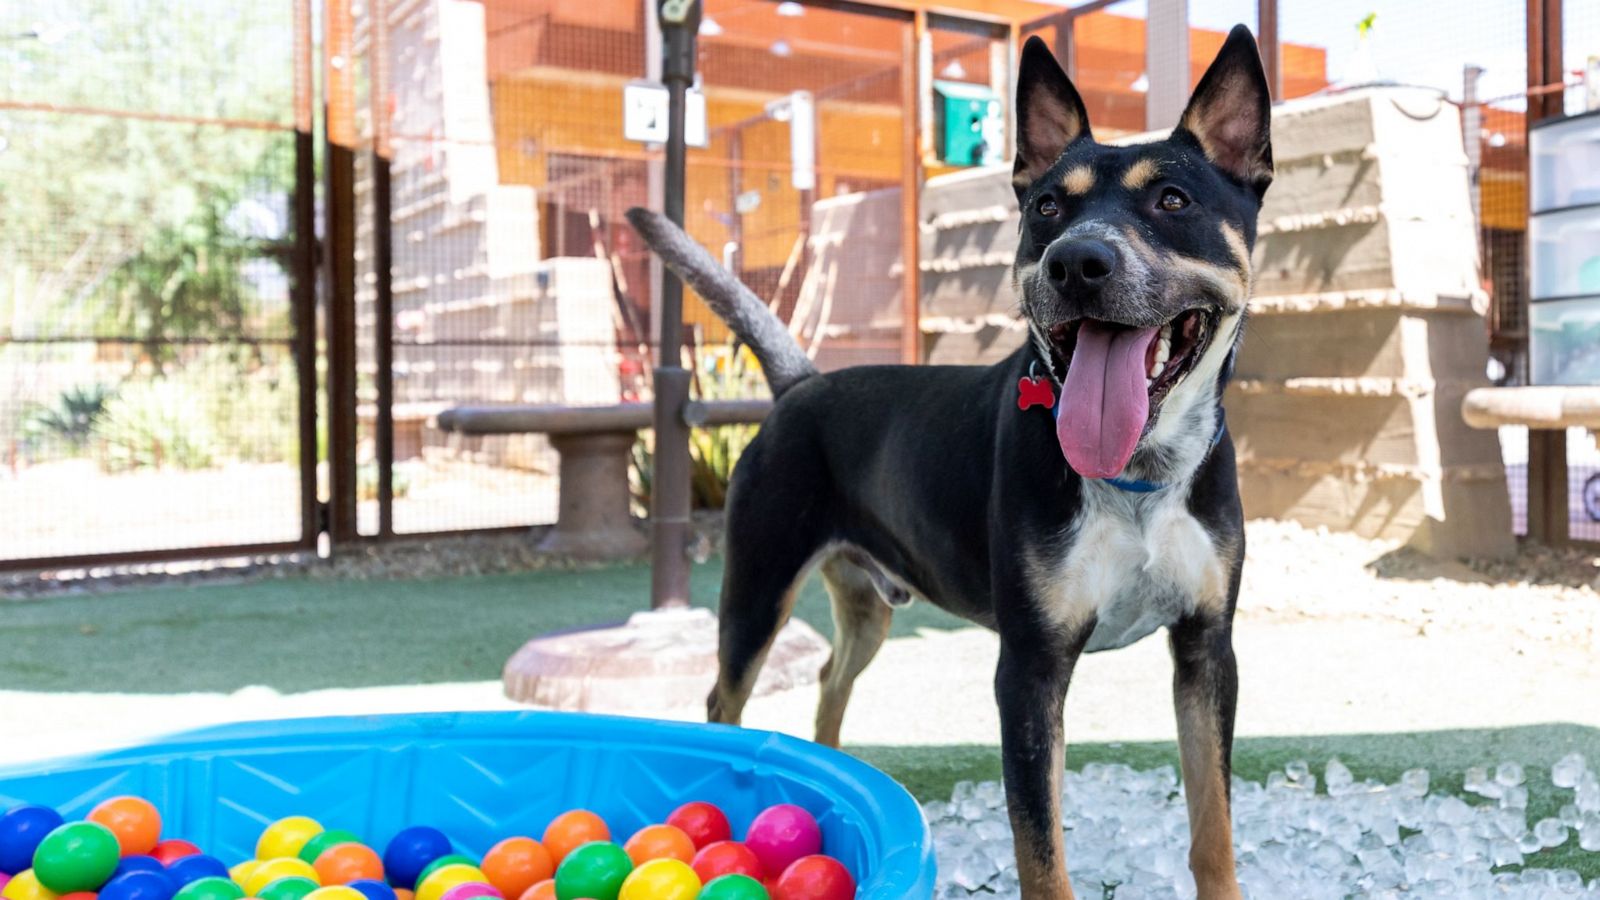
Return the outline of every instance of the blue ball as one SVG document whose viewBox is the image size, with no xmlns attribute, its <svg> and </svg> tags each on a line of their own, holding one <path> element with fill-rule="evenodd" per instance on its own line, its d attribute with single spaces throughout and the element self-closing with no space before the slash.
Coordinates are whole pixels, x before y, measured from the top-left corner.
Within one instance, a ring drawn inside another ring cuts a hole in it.
<svg viewBox="0 0 1600 900">
<path fill-rule="evenodd" d="M 426 826 L 413 826 L 398 833 L 389 843 L 383 855 L 384 871 L 389 882 L 392 886 L 408 889 L 414 888 L 416 878 L 425 867 L 438 858 L 453 852 L 452 844 L 446 835 L 437 829 Z"/>
<path fill-rule="evenodd" d="M 148 855 L 134 855 L 121 858 L 109 881 L 129 872 L 138 871 L 147 871 L 161 873 L 166 871 L 165 867 L 160 860 Z"/>
<path fill-rule="evenodd" d="M 0 816 L 0 872 L 14 875 L 31 867 L 35 851 L 40 842 L 53 830 L 63 824 L 62 816 L 53 809 L 34 805 L 19 805 Z"/>
<path fill-rule="evenodd" d="M 381 881 L 373 879 L 360 879 L 350 882 L 348 886 L 361 892 L 369 900 L 397 900 L 397 896 L 394 890 L 388 885 Z"/>
<path fill-rule="evenodd" d="M 98 895 L 101 900 L 171 900 L 179 887 L 166 872 L 143 870 L 136 870 L 114 877 L 101 888 Z"/>
<path fill-rule="evenodd" d="M 190 883 L 206 877 L 215 877 L 230 878 L 228 867 L 219 860 L 209 855 L 196 854 L 173 860 L 166 868 L 167 874 L 180 889 Z"/>
</svg>

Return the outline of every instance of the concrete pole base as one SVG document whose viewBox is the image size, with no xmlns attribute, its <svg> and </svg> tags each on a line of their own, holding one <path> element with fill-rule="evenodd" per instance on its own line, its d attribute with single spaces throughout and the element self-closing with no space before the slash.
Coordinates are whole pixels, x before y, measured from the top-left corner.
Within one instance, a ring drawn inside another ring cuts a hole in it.
<svg viewBox="0 0 1600 900">
<path fill-rule="evenodd" d="M 550 434 L 550 442 L 560 455 L 558 521 L 538 546 L 539 551 L 586 561 L 616 560 L 642 556 L 649 548 L 648 539 L 635 525 L 629 510 L 629 455 L 635 439 L 634 431 Z"/>
<path fill-rule="evenodd" d="M 536 637 L 512 655 L 503 670 L 504 694 L 514 701 L 551 709 L 655 716 L 668 709 L 701 708 L 716 679 L 718 628 L 716 616 L 704 608 L 674 608 L 637 613 L 621 626 Z M 815 683 L 831 651 L 828 642 L 806 623 L 792 618 L 780 631 L 759 676 L 753 693 L 758 696 Z"/>
</svg>

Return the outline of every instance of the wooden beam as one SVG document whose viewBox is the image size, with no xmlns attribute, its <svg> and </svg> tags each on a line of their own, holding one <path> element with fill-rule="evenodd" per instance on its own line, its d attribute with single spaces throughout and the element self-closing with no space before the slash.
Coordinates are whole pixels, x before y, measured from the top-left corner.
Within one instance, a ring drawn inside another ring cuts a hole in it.
<svg viewBox="0 0 1600 900">
<path fill-rule="evenodd" d="M 1282 92 L 1282 83 L 1281 46 L 1278 21 L 1278 0 L 1258 0 L 1257 40 L 1272 99 L 1279 102 L 1284 98 Z"/>
</svg>

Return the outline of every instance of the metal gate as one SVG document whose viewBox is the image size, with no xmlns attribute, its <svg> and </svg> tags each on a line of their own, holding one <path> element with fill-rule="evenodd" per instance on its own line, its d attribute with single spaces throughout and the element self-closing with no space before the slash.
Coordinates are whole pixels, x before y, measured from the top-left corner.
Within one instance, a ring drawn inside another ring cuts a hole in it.
<svg viewBox="0 0 1600 900">
<path fill-rule="evenodd" d="M 307 547 L 315 541 L 315 406 L 310 0 L 11 0 L 0 13 L 0 568 L 45 567 Z"/>
</svg>

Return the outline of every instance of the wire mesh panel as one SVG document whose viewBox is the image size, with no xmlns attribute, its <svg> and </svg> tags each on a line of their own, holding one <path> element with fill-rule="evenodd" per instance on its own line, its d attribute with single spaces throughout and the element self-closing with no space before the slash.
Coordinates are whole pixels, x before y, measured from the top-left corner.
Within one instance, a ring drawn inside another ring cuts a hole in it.
<svg viewBox="0 0 1600 900">
<path fill-rule="evenodd" d="M 0 565 L 32 560 L 291 542 L 303 537 L 300 392 L 292 304 L 297 106 L 308 98 L 302 43 L 310 39 L 294 3 L 224 0 L 13 0 L 0 8 L 0 505 Z"/>
<path fill-rule="evenodd" d="M 685 225 L 692 236 L 719 253 L 735 272 L 789 322 L 792 332 L 823 369 L 901 361 L 904 285 L 902 177 L 907 153 L 902 79 L 912 77 L 910 18 L 783 3 L 713 0 L 704 7 L 709 25 L 701 27 L 699 58 L 707 109 L 709 146 L 689 152 Z M 697 297 L 689 297 L 684 312 L 703 347 L 727 346 L 728 332 Z"/>
</svg>

